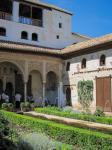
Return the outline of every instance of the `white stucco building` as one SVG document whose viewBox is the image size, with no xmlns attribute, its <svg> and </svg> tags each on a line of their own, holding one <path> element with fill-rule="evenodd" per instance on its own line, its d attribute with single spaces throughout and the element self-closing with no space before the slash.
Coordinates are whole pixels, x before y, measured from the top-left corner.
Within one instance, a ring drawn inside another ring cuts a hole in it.
<svg viewBox="0 0 112 150">
<path fill-rule="evenodd" d="M 93 39 L 76 33 L 72 33 L 72 13 L 52 5 L 46 4 L 41 1 L 37 0 L 23 0 L 25 1 L 17 0 L 0 0 L 0 92 L 5 91 L 9 94 L 10 98 L 10 102 L 12 102 L 13 96 L 17 92 L 21 93 L 23 99 L 27 101 L 27 96 L 40 97 L 43 99 L 46 97 L 49 99 L 51 105 L 56 105 L 60 106 L 71 105 L 77 109 L 82 109 L 79 102 L 78 87 L 79 81 L 91 81 L 93 84 L 93 90 L 91 91 L 93 96 L 92 101 L 90 107 L 93 112 L 96 108 L 98 106 L 102 107 L 104 111 L 112 112 L 112 78 L 111 80 L 112 72 L 112 34 L 101 37 Z"/>
<path fill-rule="evenodd" d="M 3 20 L 0 20 L 0 26 L 6 29 L 6 37 L 0 37 L 0 39 L 1 39 L 18 42 L 30 44 L 41 46 L 56 48 L 63 48 L 68 45 L 79 42 L 83 40 L 87 40 L 89 38 L 85 37 L 81 37 L 77 35 L 72 34 L 72 29 L 71 31 L 72 25 L 72 13 L 54 6 L 43 3 L 41 1 L 35 0 L 34 1 L 30 0 L 19 1 L 13 0 L 5 0 L 0 2 L 1 9 L 0 14 L 0 18 Z M 25 32 L 27 35 L 27 37 L 22 37 L 22 32 Z"/>
</svg>

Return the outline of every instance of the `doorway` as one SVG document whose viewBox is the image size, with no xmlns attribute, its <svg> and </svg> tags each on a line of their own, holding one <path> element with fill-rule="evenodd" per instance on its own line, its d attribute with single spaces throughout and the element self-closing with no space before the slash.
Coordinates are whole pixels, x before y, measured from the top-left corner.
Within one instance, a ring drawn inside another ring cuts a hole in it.
<svg viewBox="0 0 112 150">
<path fill-rule="evenodd" d="M 96 78 L 96 106 L 98 107 L 100 107 L 104 110 L 102 111 L 108 112 L 112 112 L 112 108 L 111 93 L 111 77 L 109 76 L 110 77 L 106 77 Z"/>
<path fill-rule="evenodd" d="M 69 86 L 66 90 L 66 104 L 69 106 L 73 105 L 71 103 L 71 90 Z"/>
</svg>

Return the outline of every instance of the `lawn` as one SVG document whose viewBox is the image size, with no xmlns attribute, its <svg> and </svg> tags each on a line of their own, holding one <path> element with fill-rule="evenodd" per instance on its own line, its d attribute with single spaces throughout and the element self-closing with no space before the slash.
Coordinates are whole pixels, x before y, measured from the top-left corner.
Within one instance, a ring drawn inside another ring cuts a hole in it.
<svg viewBox="0 0 112 150">
<path fill-rule="evenodd" d="M 82 120 L 94 122 L 101 123 L 105 124 L 112 125 L 112 117 L 101 116 L 97 116 L 89 114 L 77 114 L 72 111 L 68 110 L 69 111 L 63 111 L 63 110 L 62 108 L 52 107 L 45 107 L 43 108 L 35 108 L 35 111 L 39 113 L 41 113 L 53 115 L 64 117 L 69 118 Z"/>
</svg>

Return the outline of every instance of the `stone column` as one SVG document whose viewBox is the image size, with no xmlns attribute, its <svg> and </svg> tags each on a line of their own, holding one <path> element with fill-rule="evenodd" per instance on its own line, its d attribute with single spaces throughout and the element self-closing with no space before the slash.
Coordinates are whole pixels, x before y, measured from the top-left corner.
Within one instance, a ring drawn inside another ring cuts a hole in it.
<svg viewBox="0 0 112 150">
<path fill-rule="evenodd" d="M 43 82 L 43 101 L 45 98 L 45 88 L 46 82 Z"/>
<path fill-rule="evenodd" d="M 19 2 L 15 1 L 13 1 L 13 11 L 12 16 L 13 14 L 13 20 L 14 22 L 18 22 L 19 20 Z"/>
<path fill-rule="evenodd" d="M 8 77 L 4 76 L 3 79 L 3 91 L 7 90 L 6 89 L 6 78 Z"/>
<path fill-rule="evenodd" d="M 63 83 L 61 82 L 59 82 L 58 87 L 58 106 L 61 107 L 63 106 Z"/>
<path fill-rule="evenodd" d="M 27 82 L 24 82 L 24 100 L 26 103 L 27 99 Z"/>
</svg>

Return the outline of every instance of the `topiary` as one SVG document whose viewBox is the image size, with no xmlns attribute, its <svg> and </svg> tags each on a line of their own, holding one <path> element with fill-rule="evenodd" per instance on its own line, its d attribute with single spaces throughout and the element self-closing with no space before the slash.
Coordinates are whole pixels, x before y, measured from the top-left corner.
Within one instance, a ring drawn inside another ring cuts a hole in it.
<svg viewBox="0 0 112 150">
<path fill-rule="evenodd" d="M 8 105 L 8 111 L 13 111 L 14 105 L 11 103 L 6 104 Z"/>
<path fill-rule="evenodd" d="M 96 116 L 100 116 L 101 117 L 105 116 L 105 115 L 102 108 L 101 107 L 97 107 L 95 112 L 94 115 Z"/>
<path fill-rule="evenodd" d="M 8 103 L 3 103 L 2 105 L 2 109 L 7 110 L 8 110 Z"/>
</svg>

